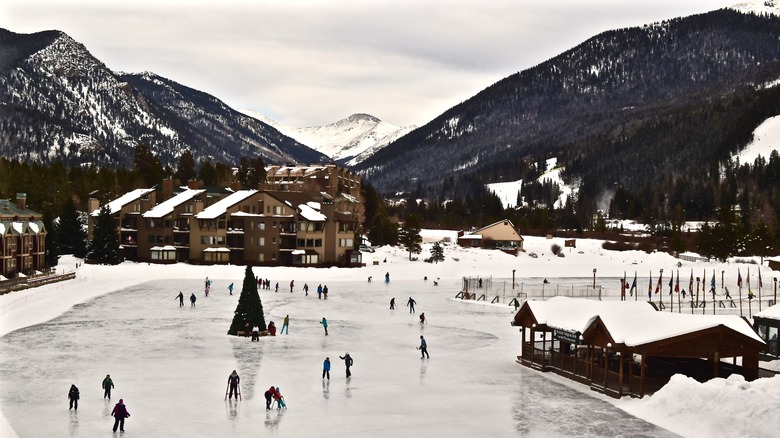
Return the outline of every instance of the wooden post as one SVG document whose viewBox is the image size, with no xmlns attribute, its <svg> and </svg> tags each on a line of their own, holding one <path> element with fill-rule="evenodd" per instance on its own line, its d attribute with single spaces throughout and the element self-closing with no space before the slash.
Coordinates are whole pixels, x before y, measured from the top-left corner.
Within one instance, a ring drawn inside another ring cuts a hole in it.
<svg viewBox="0 0 780 438">
<path fill-rule="evenodd" d="M 608 347 L 604 346 L 606 347 L 603 350 L 603 359 L 604 373 L 603 378 L 604 380 L 603 383 L 606 394 L 607 385 L 608 371 Z"/>
<path fill-rule="evenodd" d="M 640 368 L 640 398 L 644 397 L 645 393 L 645 387 L 646 369 L 645 371 L 646 365 L 646 361 L 645 356 L 643 353 L 641 357 Z"/>
<path fill-rule="evenodd" d="M 712 363 L 712 378 L 716 378 L 719 377 L 719 367 L 720 359 L 719 352 L 715 351 L 717 352 L 714 352 L 712 358 L 711 357 Z"/>
<path fill-rule="evenodd" d="M 623 383 L 624 369 L 623 371 L 624 365 L 624 358 L 621 351 L 617 353 L 620 354 L 619 381 L 619 386 L 618 393 L 621 398 L 623 394 Z"/>
<path fill-rule="evenodd" d="M 630 395 L 632 392 L 633 372 L 633 353 L 630 353 L 629 356 L 629 362 L 628 360 L 629 366 L 629 374 L 628 391 Z"/>
<path fill-rule="evenodd" d="M 738 289 L 739 290 L 739 294 L 740 310 L 740 317 L 744 316 L 743 315 L 742 301 L 741 290 L 741 284 Z"/>
</svg>

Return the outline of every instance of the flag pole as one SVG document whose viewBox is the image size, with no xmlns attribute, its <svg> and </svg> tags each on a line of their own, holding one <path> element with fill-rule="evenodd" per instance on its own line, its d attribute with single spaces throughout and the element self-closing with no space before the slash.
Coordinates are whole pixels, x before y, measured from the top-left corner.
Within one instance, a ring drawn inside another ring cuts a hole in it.
<svg viewBox="0 0 780 438">
<path fill-rule="evenodd" d="M 761 293 L 762 281 L 761 277 L 760 268 L 758 270 L 758 281 L 759 285 L 758 290 L 758 297 L 759 311 L 763 310 L 762 309 L 761 300 Z"/>
</svg>

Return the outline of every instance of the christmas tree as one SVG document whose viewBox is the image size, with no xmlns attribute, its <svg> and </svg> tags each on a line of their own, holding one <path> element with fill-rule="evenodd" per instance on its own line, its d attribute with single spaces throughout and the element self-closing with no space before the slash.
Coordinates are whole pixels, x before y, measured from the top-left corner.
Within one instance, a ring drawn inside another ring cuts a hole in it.
<svg viewBox="0 0 780 438">
<path fill-rule="evenodd" d="M 261 331 L 266 330 L 266 325 L 263 313 L 263 307 L 258 292 L 256 279 L 250 266 L 247 266 L 240 296 L 228 334 L 236 336 L 238 331 L 248 331 L 247 326 L 250 329 L 255 326 L 259 327 Z"/>
</svg>

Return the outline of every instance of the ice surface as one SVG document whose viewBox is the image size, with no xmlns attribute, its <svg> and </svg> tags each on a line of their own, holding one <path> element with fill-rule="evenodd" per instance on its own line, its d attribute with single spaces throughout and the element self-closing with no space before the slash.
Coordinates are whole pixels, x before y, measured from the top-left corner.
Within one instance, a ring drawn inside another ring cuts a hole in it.
<svg viewBox="0 0 780 438">
<path fill-rule="evenodd" d="M 608 403 L 550 380 L 513 362 L 519 348 L 518 330 L 509 325 L 512 314 L 508 306 L 475 305 L 450 299 L 457 281 L 444 287 L 420 280 L 366 283 L 362 281 L 328 283 L 329 300 L 318 300 L 315 293 L 261 291 L 267 320 L 280 324 L 285 315 L 290 314 L 290 335 L 263 337 L 259 343 L 226 335 L 238 296 L 220 292 L 230 281 L 240 285 L 240 278 L 214 280 L 213 291 L 207 299 L 198 291 L 196 307 L 180 307 L 174 298 L 180 288 L 187 295 L 202 288 L 202 278 L 151 281 L 89 300 L 49 322 L 20 329 L 0 338 L 0 398 L 5 416 L 19 436 L 96 436 L 111 430 L 110 412 L 118 398 L 123 398 L 132 416 L 126 421 L 126 432 L 141 436 L 254 436 L 264 431 L 287 436 L 320 436 L 338 433 L 348 436 L 392 437 L 423 431 L 449 437 L 502 436 L 524 433 L 534 436 L 671 436 L 659 428 L 625 414 Z M 289 405 L 289 410 L 265 412 L 263 393 L 270 385 L 279 386 Z M 227 376 L 234 368 L 240 373 L 243 401 L 224 402 Z M 417 302 L 417 312 L 425 312 L 429 322 L 424 326 L 404 307 L 388 311 L 389 298 L 403 304 L 411 294 Z M 67 411 L 67 391 L 72 382 L 81 389 L 79 413 Z M 103 401 L 100 383 L 110 373 L 116 386 L 112 401 Z M 345 379 L 343 362 L 337 357 L 349 351 L 355 361 L 350 380 Z M 416 350 L 421 333 L 428 342 L 431 359 L 422 360 Z M 333 363 L 330 382 L 321 380 L 321 365 L 327 355 Z M 325 337 L 318 320 L 328 317 L 330 335 Z"/>
</svg>

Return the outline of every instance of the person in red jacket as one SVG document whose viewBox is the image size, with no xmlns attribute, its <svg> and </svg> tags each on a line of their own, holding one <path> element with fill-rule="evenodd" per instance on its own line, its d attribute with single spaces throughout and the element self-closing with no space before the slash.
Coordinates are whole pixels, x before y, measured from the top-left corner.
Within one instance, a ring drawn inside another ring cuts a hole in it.
<svg viewBox="0 0 780 438">
<path fill-rule="evenodd" d="M 113 432 L 116 432 L 118 427 L 119 427 L 120 432 L 124 432 L 124 422 L 125 418 L 129 417 L 130 415 L 125 406 L 122 399 L 120 399 L 113 409 L 111 414 L 115 419 L 113 428 Z"/>
<path fill-rule="evenodd" d="M 276 392 L 276 388 L 272 385 L 269 390 L 267 390 L 264 394 L 266 402 L 266 410 L 270 410 L 273 398 L 275 396 Z"/>
</svg>

